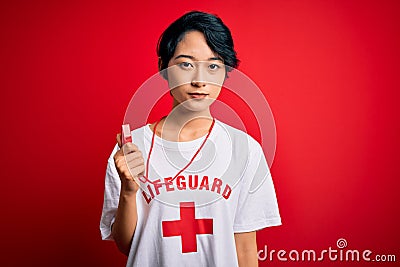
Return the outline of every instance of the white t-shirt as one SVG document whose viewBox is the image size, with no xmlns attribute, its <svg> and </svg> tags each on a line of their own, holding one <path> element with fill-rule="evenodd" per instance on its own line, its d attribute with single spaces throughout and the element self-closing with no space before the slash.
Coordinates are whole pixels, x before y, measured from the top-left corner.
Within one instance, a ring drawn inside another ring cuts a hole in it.
<svg viewBox="0 0 400 267">
<path fill-rule="evenodd" d="M 151 182 L 142 181 L 137 196 L 137 206 L 138 220 L 126 266 L 238 266 L 234 237 L 234 233 L 247 232 L 281 224 L 277 201 L 271 176 L 261 146 L 249 135 L 217 120 L 208 139 L 192 164 L 173 181 L 171 180 L 190 160 L 204 140 L 205 136 L 189 142 L 173 142 L 164 140 L 156 135 L 150 159 L 148 178 Z M 109 158 L 106 174 L 104 203 L 100 225 L 102 239 L 112 240 L 111 228 L 118 205 L 120 189 L 120 180 L 114 164 L 113 156 L 119 147 L 116 147 Z M 142 152 L 146 163 L 151 143 L 152 132 L 148 125 L 132 131 L 132 139 Z"/>
</svg>

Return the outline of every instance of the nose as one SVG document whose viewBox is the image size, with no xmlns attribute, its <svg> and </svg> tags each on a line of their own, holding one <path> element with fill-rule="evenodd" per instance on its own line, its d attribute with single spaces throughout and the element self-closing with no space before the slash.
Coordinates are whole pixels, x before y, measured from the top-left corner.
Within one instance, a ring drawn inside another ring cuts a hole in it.
<svg viewBox="0 0 400 267">
<path fill-rule="evenodd" d="M 191 83 L 191 85 L 195 87 L 200 87 L 198 88 L 202 87 L 205 87 L 206 85 L 207 84 L 203 81 L 197 81 L 193 80 Z"/>
<path fill-rule="evenodd" d="M 200 67 L 197 67 L 193 76 L 191 83 L 192 86 L 199 87 L 205 87 L 206 85 L 206 79 L 205 81 L 206 76 L 202 67 L 200 63 Z"/>
</svg>

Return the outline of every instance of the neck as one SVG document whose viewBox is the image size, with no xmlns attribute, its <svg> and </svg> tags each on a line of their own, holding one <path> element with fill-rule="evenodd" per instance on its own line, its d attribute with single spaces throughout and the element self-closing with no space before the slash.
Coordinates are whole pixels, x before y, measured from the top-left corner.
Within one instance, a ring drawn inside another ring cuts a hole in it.
<svg viewBox="0 0 400 267">
<path fill-rule="evenodd" d="M 210 112 L 209 108 L 199 111 L 188 110 L 181 105 L 177 105 L 179 106 L 174 107 L 168 116 L 163 118 L 160 122 L 156 134 L 167 140 L 176 141 L 188 141 L 196 139 L 208 133 L 212 124 L 213 120 L 212 116 Z"/>
<path fill-rule="evenodd" d="M 174 103 L 172 111 L 170 112 L 165 121 L 165 125 L 167 128 L 184 129 L 193 129 L 193 130 L 197 129 L 210 128 L 212 121 L 212 116 L 209 107 L 198 111 L 194 111 L 189 109 L 183 104 L 178 104 Z"/>
</svg>

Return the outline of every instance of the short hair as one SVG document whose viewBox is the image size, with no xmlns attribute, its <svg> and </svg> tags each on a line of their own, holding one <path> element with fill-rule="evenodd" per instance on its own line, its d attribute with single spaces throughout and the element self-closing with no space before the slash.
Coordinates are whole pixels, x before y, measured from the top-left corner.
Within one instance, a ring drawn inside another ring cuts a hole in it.
<svg viewBox="0 0 400 267">
<path fill-rule="evenodd" d="M 170 60 L 173 56 L 178 43 L 182 40 L 186 33 L 192 31 L 198 31 L 204 34 L 207 43 L 211 50 L 219 55 L 222 59 L 225 65 L 228 66 L 227 71 L 237 67 L 240 61 L 237 58 L 231 33 L 229 29 L 218 16 L 200 11 L 191 11 L 176 20 L 163 32 L 158 41 L 157 48 L 157 54 L 159 58 L 159 72 L 167 68 Z"/>
</svg>

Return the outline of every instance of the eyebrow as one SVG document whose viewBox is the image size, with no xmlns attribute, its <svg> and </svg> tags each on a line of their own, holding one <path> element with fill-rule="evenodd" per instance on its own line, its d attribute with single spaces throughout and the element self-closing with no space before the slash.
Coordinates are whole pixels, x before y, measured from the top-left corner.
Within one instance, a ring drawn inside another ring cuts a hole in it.
<svg viewBox="0 0 400 267">
<path fill-rule="evenodd" d="M 173 59 L 186 58 L 188 58 L 192 60 L 197 60 L 194 56 L 186 55 L 182 54 L 177 56 Z M 218 60 L 222 62 L 223 62 L 223 59 L 219 57 L 212 57 L 207 60 L 211 61 L 214 60 Z"/>
</svg>

